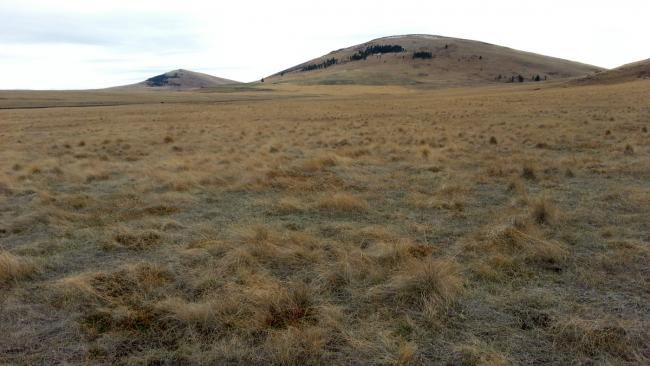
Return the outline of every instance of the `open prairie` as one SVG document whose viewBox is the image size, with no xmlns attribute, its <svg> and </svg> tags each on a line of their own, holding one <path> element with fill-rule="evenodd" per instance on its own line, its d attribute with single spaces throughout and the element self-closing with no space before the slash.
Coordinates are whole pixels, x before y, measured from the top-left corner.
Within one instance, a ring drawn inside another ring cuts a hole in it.
<svg viewBox="0 0 650 366">
<path fill-rule="evenodd" d="M 559 364 L 633 365 L 650 363 L 650 80 L 613 85 L 572 86 L 545 83 L 439 90 L 416 87 L 238 85 L 193 92 L 0 92 L 0 364 L 271 364 L 294 365 L 369 364 L 439 364 L 462 365 Z"/>
</svg>

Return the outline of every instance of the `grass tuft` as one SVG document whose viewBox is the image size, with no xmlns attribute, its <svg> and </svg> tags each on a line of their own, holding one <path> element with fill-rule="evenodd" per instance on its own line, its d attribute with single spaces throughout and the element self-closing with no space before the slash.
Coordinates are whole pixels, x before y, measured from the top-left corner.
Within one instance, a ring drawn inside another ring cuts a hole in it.
<svg viewBox="0 0 650 366">
<path fill-rule="evenodd" d="M 348 193 L 337 193 L 323 198 L 318 202 L 318 206 L 321 210 L 339 213 L 348 213 L 346 212 L 359 213 L 366 212 L 369 207 L 368 203 L 363 199 Z"/>
<path fill-rule="evenodd" d="M 36 265 L 32 261 L 12 254 L 6 251 L 0 251 L 0 284 L 4 283 L 8 283 L 28 278 L 35 274 L 37 270 Z"/>
</svg>

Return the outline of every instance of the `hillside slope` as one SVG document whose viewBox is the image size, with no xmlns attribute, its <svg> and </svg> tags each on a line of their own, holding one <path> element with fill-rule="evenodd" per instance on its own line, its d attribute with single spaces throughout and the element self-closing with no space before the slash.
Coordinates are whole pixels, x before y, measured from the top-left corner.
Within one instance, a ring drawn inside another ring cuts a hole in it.
<svg viewBox="0 0 650 366">
<path fill-rule="evenodd" d="M 182 69 L 178 69 L 150 78 L 142 82 L 135 84 L 117 87 L 119 89 L 153 89 L 176 90 L 187 90 L 214 87 L 224 85 L 240 83 L 239 82 L 227 79 L 221 78 L 206 74 Z"/>
<path fill-rule="evenodd" d="M 586 76 L 577 80 L 578 83 L 585 84 L 613 84 L 643 79 L 650 79 L 650 59 L 624 65 L 618 68 L 591 75 Z"/>
<path fill-rule="evenodd" d="M 406 35 L 381 38 L 362 44 L 338 50 L 290 68 L 266 78 L 267 82 L 286 82 L 316 84 L 406 84 L 429 83 L 445 86 L 455 86 L 541 80 L 548 80 L 582 76 L 603 70 L 598 67 L 556 58 L 525 52 L 476 41 L 429 35 Z"/>
</svg>

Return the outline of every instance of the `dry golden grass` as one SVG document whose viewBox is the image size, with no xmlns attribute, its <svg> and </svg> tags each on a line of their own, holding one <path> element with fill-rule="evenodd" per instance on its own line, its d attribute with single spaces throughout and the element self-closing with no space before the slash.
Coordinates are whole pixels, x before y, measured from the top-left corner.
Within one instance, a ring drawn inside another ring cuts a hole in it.
<svg viewBox="0 0 650 366">
<path fill-rule="evenodd" d="M 0 364 L 266 364 L 289 365 L 370 364 L 374 365 L 645 364 L 650 360 L 650 289 L 649 285 L 650 143 L 647 132 L 650 104 L 648 81 L 608 86 L 570 87 L 511 85 L 489 88 L 430 90 L 426 88 L 276 85 L 267 90 L 249 89 L 184 93 L 34 92 L 0 93 L 0 107 L 18 107 L 0 112 Z M 62 107 L 77 104 L 116 104 L 110 107 Z M 38 106 L 58 108 L 19 109 Z"/>
<path fill-rule="evenodd" d="M 0 284 L 3 284 L 27 278 L 36 271 L 36 265 L 27 260 L 4 251 L 0 251 Z"/>
<path fill-rule="evenodd" d="M 337 212 L 365 212 L 369 207 L 367 202 L 361 198 L 355 196 L 347 193 L 333 193 L 335 194 L 328 195 L 319 200 L 318 205 L 319 208 L 326 211 Z"/>
</svg>

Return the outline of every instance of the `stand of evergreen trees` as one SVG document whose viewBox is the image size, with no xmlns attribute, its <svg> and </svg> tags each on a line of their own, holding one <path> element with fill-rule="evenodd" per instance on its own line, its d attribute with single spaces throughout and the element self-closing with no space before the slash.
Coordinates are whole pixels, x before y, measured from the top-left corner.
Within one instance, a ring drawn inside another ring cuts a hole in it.
<svg viewBox="0 0 650 366">
<path fill-rule="evenodd" d="M 512 82 L 510 83 L 518 82 L 522 83 L 526 81 L 527 79 L 522 76 L 521 74 L 517 75 L 513 75 L 509 80 L 505 77 L 500 74 L 494 79 L 499 81 L 505 78 L 506 82 Z M 538 74 L 534 76 L 532 76 L 530 80 L 535 82 L 539 82 L 543 80 L 548 80 L 548 76 L 544 76 L 543 78 Z"/>
<path fill-rule="evenodd" d="M 146 80 L 147 85 L 150 86 L 155 87 L 159 87 L 166 86 L 168 83 L 170 77 L 169 76 L 165 74 L 160 74 L 162 75 L 155 76 Z M 176 77 L 176 75 L 173 76 Z"/>
<path fill-rule="evenodd" d="M 402 46 L 396 45 L 374 45 L 372 46 L 368 46 L 364 51 L 359 51 L 351 56 L 350 59 L 352 61 L 365 60 L 369 56 L 374 54 L 387 53 L 398 53 L 406 51 Z"/>
<path fill-rule="evenodd" d="M 511 76 L 511 78 L 510 82 L 512 83 L 516 82 L 523 83 L 525 80 L 525 78 L 520 74 L 516 76 Z"/>
<path fill-rule="evenodd" d="M 321 63 L 317 64 L 310 64 L 302 68 L 301 71 L 310 71 L 319 69 L 323 69 L 329 67 L 338 63 L 338 60 L 335 58 L 330 58 Z"/>
<path fill-rule="evenodd" d="M 414 52 L 413 57 L 413 59 L 432 59 L 433 55 L 432 56 L 432 52 L 426 51 L 417 51 L 419 52 Z"/>
<path fill-rule="evenodd" d="M 387 53 L 398 53 L 407 51 L 401 46 L 397 45 L 375 45 L 371 46 L 368 46 L 365 50 L 357 52 L 350 57 L 351 61 L 365 60 L 369 56 L 376 54 Z M 334 65 L 338 64 L 340 62 L 335 58 L 331 58 L 317 64 L 311 64 L 304 66 L 299 70 L 303 72 L 327 68 Z M 282 76 L 284 73 L 283 71 L 280 75 Z"/>
</svg>

